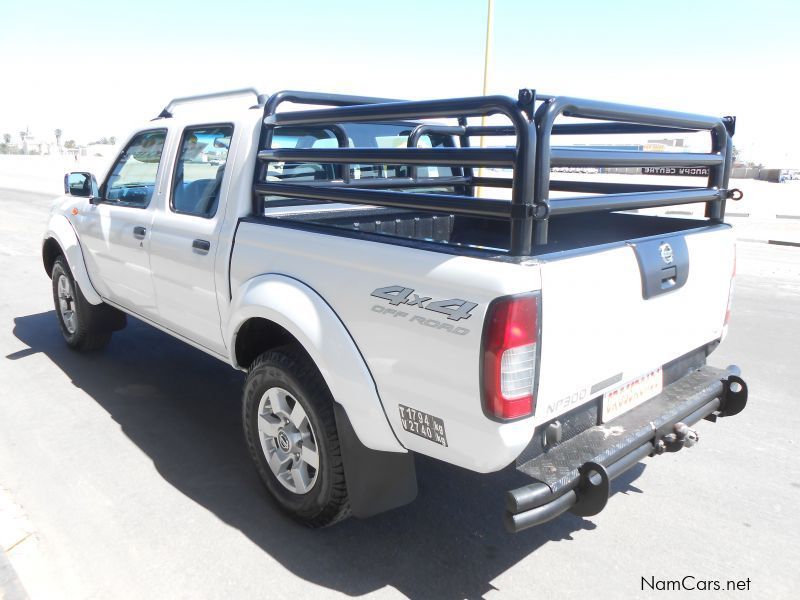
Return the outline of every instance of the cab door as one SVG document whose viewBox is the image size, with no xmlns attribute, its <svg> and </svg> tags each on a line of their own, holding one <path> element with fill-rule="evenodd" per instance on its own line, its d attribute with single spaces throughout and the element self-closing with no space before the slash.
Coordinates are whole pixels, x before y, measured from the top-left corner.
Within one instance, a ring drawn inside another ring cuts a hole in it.
<svg viewBox="0 0 800 600">
<path fill-rule="evenodd" d="M 154 211 L 153 198 L 159 185 L 162 157 L 167 133 L 167 129 L 154 129 L 137 133 L 122 151 L 99 190 L 99 194 L 76 221 L 88 269 L 93 282 L 103 297 L 137 314 L 149 317 L 156 315 L 156 298 L 151 276 L 149 256 L 150 232 Z"/>
<path fill-rule="evenodd" d="M 227 179 L 225 167 L 233 131 L 232 124 L 188 126 L 182 134 L 172 175 L 172 181 L 168 195 L 163 198 L 163 206 L 155 212 L 150 243 L 150 258 L 154 286 L 158 301 L 159 323 L 203 346 L 224 355 L 225 349 L 222 337 L 215 279 L 215 261 L 221 260 L 227 261 L 227 255 L 218 253 L 219 232 L 224 212 L 219 205 Z"/>
</svg>

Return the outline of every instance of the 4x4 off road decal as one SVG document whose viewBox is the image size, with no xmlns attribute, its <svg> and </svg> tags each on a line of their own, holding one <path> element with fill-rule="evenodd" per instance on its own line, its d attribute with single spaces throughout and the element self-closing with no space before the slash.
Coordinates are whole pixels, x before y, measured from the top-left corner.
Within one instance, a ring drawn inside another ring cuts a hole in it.
<svg viewBox="0 0 800 600">
<path fill-rule="evenodd" d="M 431 328 L 459 335 L 467 335 L 470 330 L 464 327 L 456 326 L 423 314 L 411 314 L 403 309 L 407 307 L 415 307 L 414 313 L 418 309 L 435 312 L 446 316 L 447 320 L 456 322 L 471 318 L 471 312 L 478 304 L 461 299 L 432 300 L 432 298 L 416 294 L 414 289 L 398 285 L 378 288 L 372 292 L 371 296 L 388 301 L 390 306 L 374 305 L 372 311 L 378 313 L 406 320 Z"/>
<path fill-rule="evenodd" d="M 446 447 L 448 447 L 443 420 L 418 410 L 403 405 L 399 405 L 400 419 L 404 430 Z"/>
</svg>

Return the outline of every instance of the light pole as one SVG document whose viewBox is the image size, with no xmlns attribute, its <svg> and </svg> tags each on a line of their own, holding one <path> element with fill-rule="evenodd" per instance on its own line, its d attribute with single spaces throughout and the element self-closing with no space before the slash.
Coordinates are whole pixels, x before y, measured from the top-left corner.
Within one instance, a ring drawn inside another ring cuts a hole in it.
<svg viewBox="0 0 800 600">
<path fill-rule="evenodd" d="M 486 29 L 485 48 L 483 83 L 483 95 L 486 96 L 488 92 L 489 68 L 491 56 L 493 15 L 493 10 L 494 0 L 488 0 L 487 23 Z M 482 125 L 485 125 L 486 116 L 482 116 Z M 481 146 L 483 146 L 483 135 L 481 138 Z"/>
<path fill-rule="evenodd" d="M 483 76 L 483 85 L 482 92 L 485 97 L 488 93 L 489 69 L 490 67 L 492 39 L 493 19 L 493 10 L 494 0 L 488 0 L 487 13 L 487 19 L 485 43 L 484 69 Z M 480 136 L 480 148 L 485 147 L 485 136 Z M 482 115 L 481 124 L 484 128 L 486 125 L 486 115 Z M 484 177 L 484 170 L 482 166 L 479 170 L 479 177 Z M 478 196 L 482 195 L 480 186 L 477 190 Z"/>
</svg>

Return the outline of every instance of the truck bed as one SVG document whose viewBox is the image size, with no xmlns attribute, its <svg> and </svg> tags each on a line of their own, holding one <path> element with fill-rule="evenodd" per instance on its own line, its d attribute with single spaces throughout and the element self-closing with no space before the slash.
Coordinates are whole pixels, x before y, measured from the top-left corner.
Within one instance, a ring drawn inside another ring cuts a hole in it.
<svg viewBox="0 0 800 600">
<path fill-rule="evenodd" d="M 320 225 L 357 232 L 375 234 L 506 252 L 509 248 L 508 222 L 453 214 L 373 207 L 351 209 L 326 206 L 313 209 L 270 215 L 279 219 Z M 617 243 L 657 235 L 663 235 L 702 227 L 706 223 L 691 219 L 666 217 L 643 214 L 606 212 L 562 215 L 550 218 L 548 244 L 533 247 L 533 256 Z"/>
</svg>

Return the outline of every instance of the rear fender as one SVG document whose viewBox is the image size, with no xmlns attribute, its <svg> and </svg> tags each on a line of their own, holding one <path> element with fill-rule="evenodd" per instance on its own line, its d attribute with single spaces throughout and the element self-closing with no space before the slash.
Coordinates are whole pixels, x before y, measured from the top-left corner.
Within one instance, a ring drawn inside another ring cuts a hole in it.
<svg viewBox="0 0 800 600">
<path fill-rule="evenodd" d="M 51 239 L 56 241 L 66 259 L 71 272 L 81 291 L 88 302 L 93 305 L 98 305 L 102 303 L 102 299 L 92 284 L 86 266 L 82 250 L 76 234 L 71 224 L 65 216 L 60 214 L 52 214 L 49 220 L 43 243 L 43 259 L 48 260 L 44 255 L 47 241 Z"/>
<path fill-rule="evenodd" d="M 237 334 L 244 323 L 251 318 L 263 318 L 278 324 L 294 336 L 308 353 L 321 373 L 334 398 L 344 409 L 355 433 L 365 447 L 374 450 L 405 453 L 389 425 L 373 379 L 352 337 L 335 312 L 313 289 L 290 277 L 278 274 L 267 274 L 252 278 L 235 291 L 231 307 L 231 316 L 225 338 L 231 351 L 231 362 L 237 368 L 244 368 L 236 363 L 235 351 Z"/>
</svg>

